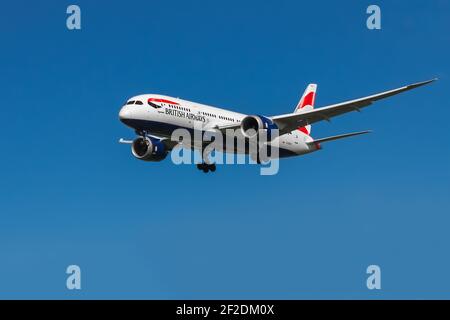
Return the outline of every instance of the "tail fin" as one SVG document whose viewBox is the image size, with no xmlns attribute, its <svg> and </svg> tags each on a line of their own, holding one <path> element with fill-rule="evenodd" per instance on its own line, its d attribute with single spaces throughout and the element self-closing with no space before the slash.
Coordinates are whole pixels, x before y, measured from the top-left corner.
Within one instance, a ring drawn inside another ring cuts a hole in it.
<svg viewBox="0 0 450 320">
<path fill-rule="evenodd" d="M 310 110 L 314 108 L 314 104 L 316 96 L 317 84 L 309 84 L 305 90 L 295 109 L 295 112 L 300 112 Z M 308 125 L 304 127 L 300 127 L 297 129 L 308 135 L 311 133 L 311 125 Z"/>
</svg>

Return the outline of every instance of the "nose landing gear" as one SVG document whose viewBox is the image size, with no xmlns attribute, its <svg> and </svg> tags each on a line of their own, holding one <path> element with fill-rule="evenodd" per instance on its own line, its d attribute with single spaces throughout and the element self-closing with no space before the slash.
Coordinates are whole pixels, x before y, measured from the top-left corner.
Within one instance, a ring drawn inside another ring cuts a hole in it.
<svg viewBox="0 0 450 320">
<path fill-rule="evenodd" d="M 197 164 L 197 168 L 205 173 L 208 173 L 209 171 L 214 172 L 216 171 L 216 164 L 212 164 L 202 163 L 201 164 Z"/>
</svg>

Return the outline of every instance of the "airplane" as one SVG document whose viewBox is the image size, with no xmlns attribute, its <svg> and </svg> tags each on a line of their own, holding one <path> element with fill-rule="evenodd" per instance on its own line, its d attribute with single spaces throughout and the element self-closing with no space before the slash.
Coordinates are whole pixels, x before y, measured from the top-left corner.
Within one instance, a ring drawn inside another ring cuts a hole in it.
<svg viewBox="0 0 450 320">
<path fill-rule="evenodd" d="M 190 141 L 174 141 L 170 138 L 176 129 L 185 129 L 191 132 L 197 131 L 206 132 L 216 130 L 226 135 L 232 130 L 240 133 L 239 139 L 247 141 L 242 147 L 234 146 L 232 150 L 219 150 L 239 154 L 250 154 L 248 146 L 248 140 L 263 133 L 271 140 L 263 146 L 276 145 L 278 149 L 278 158 L 282 158 L 303 155 L 320 150 L 323 143 L 368 133 L 372 131 L 354 132 L 316 139 L 311 136 L 311 125 L 320 121 L 329 121 L 334 117 L 353 111 L 359 111 L 377 101 L 430 83 L 438 78 L 416 83 L 360 98 L 317 108 L 314 108 L 317 84 L 309 84 L 297 104 L 293 112 L 274 116 L 250 115 L 235 112 L 225 109 L 158 94 L 145 94 L 132 97 L 120 108 L 119 117 L 121 122 L 135 131 L 137 137 L 133 140 L 120 139 L 119 143 L 130 144 L 133 156 L 140 160 L 155 162 L 164 160 L 167 156 L 177 145 L 194 150 L 203 151 L 210 142 L 206 141 L 196 144 L 194 138 Z M 207 156 L 202 154 L 203 161 L 197 164 L 197 168 L 205 173 L 216 171 L 216 164 L 207 162 Z M 278 134 L 272 139 L 269 134 L 276 129 Z M 257 162 L 261 163 L 259 156 L 257 151 L 256 158 Z"/>
</svg>

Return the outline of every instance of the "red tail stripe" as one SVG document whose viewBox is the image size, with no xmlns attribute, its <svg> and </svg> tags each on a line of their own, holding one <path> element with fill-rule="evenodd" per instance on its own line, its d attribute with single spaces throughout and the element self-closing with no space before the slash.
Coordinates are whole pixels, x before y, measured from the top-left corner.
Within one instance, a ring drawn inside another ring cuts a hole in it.
<svg viewBox="0 0 450 320">
<path fill-rule="evenodd" d="M 300 106 L 298 107 L 302 108 L 308 105 L 309 105 L 313 106 L 314 104 L 315 92 L 311 91 L 305 96 Z"/>
<path fill-rule="evenodd" d="M 304 127 L 300 127 L 296 130 L 298 130 L 308 135 L 309 135 L 309 134 L 308 130 Z"/>
</svg>

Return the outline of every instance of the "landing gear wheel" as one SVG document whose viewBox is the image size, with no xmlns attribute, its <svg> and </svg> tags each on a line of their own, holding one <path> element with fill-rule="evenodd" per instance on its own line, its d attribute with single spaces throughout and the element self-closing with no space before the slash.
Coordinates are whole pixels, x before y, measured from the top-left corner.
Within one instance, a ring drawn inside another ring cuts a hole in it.
<svg viewBox="0 0 450 320">
<path fill-rule="evenodd" d="M 209 170 L 208 165 L 205 163 L 200 163 L 202 164 L 197 164 L 197 168 L 205 173 L 207 173 Z"/>
<path fill-rule="evenodd" d="M 214 164 L 200 163 L 202 164 L 197 164 L 197 168 L 205 173 L 208 173 L 209 171 L 214 172 L 216 171 L 216 165 Z"/>
</svg>

